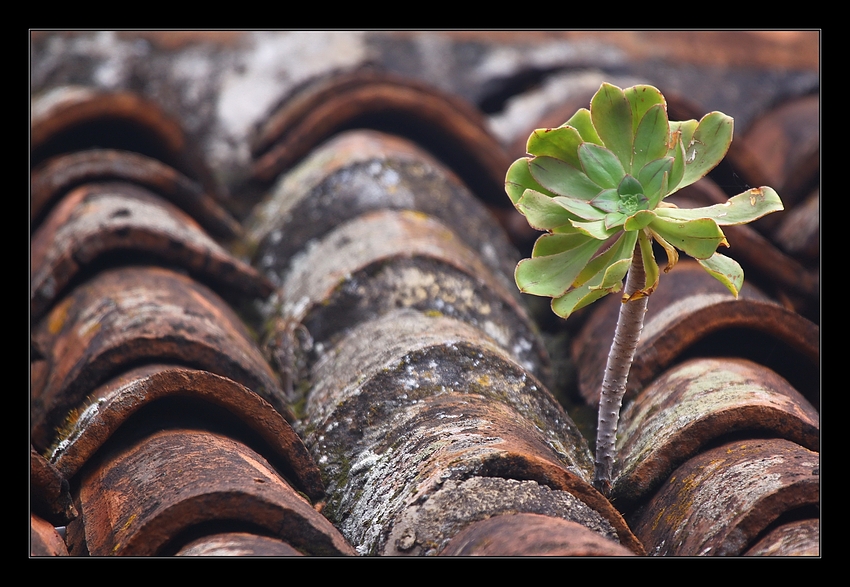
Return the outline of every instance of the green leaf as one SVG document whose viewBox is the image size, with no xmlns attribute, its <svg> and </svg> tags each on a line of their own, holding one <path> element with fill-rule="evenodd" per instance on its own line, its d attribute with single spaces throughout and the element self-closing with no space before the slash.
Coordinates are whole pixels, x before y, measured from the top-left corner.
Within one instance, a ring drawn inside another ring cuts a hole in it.
<svg viewBox="0 0 850 587">
<path fill-rule="evenodd" d="M 589 201 L 601 191 L 600 187 L 587 177 L 584 172 L 566 162 L 550 157 L 536 157 L 528 162 L 528 167 L 533 178 L 547 190 L 556 194 Z"/>
<path fill-rule="evenodd" d="M 515 271 L 515 280 L 520 291 L 533 295 L 553 297 L 560 297 L 568 290 L 578 274 L 585 266 L 595 253 L 605 243 L 592 239 L 587 239 L 585 243 L 566 251 L 552 255 L 520 260 Z"/>
<path fill-rule="evenodd" d="M 671 142 L 667 146 L 672 150 L 675 146 L 675 139 L 674 135 L 677 133 L 683 144 L 687 146 L 691 141 L 698 125 L 698 121 L 692 119 L 685 121 L 670 121 Z"/>
<path fill-rule="evenodd" d="M 592 123 L 590 111 L 585 108 L 581 108 L 564 124 L 575 128 L 579 133 L 583 141 L 600 145 L 604 144 L 603 143 Z"/>
<path fill-rule="evenodd" d="M 667 183 L 667 178 L 674 164 L 674 160 L 671 156 L 648 162 L 638 173 L 638 179 L 644 188 L 644 192 L 648 199 L 650 209 L 655 209 L 663 198 Z"/>
<path fill-rule="evenodd" d="M 572 226 L 578 230 L 596 239 L 604 241 L 613 236 L 620 230 L 619 226 L 615 224 L 610 228 L 606 225 L 605 219 L 585 222 L 575 221 L 571 221 Z"/>
<path fill-rule="evenodd" d="M 641 292 L 645 295 L 649 295 L 654 292 L 658 284 L 660 273 L 658 265 L 655 259 L 651 242 L 644 231 L 640 231 L 638 236 L 641 254 L 641 259 L 644 267 L 645 277 L 645 285 Z"/>
<path fill-rule="evenodd" d="M 625 231 L 635 231 L 643 229 L 651 223 L 656 216 L 655 212 L 650 210 L 643 210 L 637 212 L 626 219 L 623 226 Z"/>
<path fill-rule="evenodd" d="M 540 231 L 551 230 L 569 224 L 571 220 L 578 220 L 579 218 L 557 203 L 551 197 L 528 188 L 515 206 L 525 216 L 530 226 Z"/>
<path fill-rule="evenodd" d="M 622 178 L 617 187 L 617 191 L 621 199 L 625 196 L 643 194 L 644 190 L 643 185 L 631 175 L 627 175 Z"/>
<path fill-rule="evenodd" d="M 582 167 L 578 155 L 578 148 L 583 141 L 579 131 L 572 127 L 567 125 L 552 129 L 538 129 L 533 131 L 527 142 L 527 152 L 532 155 L 539 156 L 547 156 L 562 160 L 577 168 Z"/>
<path fill-rule="evenodd" d="M 588 263 L 573 283 L 576 287 L 582 285 L 591 281 L 593 277 L 607 270 L 613 264 L 624 259 L 629 261 L 632 257 L 637 239 L 637 233 L 622 233 L 611 246 Z M 613 285 L 615 278 L 613 273 L 608 278 L 600 281 L 595 285 L 600 287 Z M 622 280 L 628 268 L 628 265 L 618 279 Z"/>
<path fill-rule="evenodd" d="M 585 174 L 595 183 L 606 189 L 616 188 L 625 174 L 623 167 L 616 155 L 604 147 L 590 143 L 583 143 L 578 150 L 578 156 Z"/>
<path fill-rule="evenodd" d="M 560 226 L 549 231 L 554 234 L 576 234 L 582 232 L 577 229 L 571 224 Z"/>
<path fill-rule="evenodd" d="M 634 136 L 633 125 L 633 117 L 631 105 L 621 89 L 608 83 L 603 83 L 591 101 L 590 111 L 593 125 L 605 146 L 618 157 L 626 173 L 630 173 L 632 168 L 632 153 Z"/>
<path fill-rule="evenodd" d="M 737 298 L 743 285 L 744 277 L 743 271 L 739 264 L 732 259 L 718 253 L 716 253 L 707 259 L 698 259 L 698 261 L 708 273 L 717 279 L 726 286 L 733 295 Z"/>
<path fill-rule="evenodd" d="M 606 214 L 604 218 L 604 225 L 607 230 L 611 230 L 615 228 L 623 226 L 627 219 L 628 219 L 628 215 L 626 213 L 617 211 L 618 212 L 614 212 Z"/>
<path fill-rule="evenodd" d="M 553 298 L 551 305 L 553 312 L 562 317 L 566 318 L 575 311 L 582 308 L 607 295 L 622 289 L 622 281 L 626 274 L 630 265 L 636 238 L 636 233 L 624 233 L 612 247 L 592 260 L 584 269 L 576 280 L 573 288 L 561 297 Z"/>
<path fill-rule="evenodd" d="M 685 168 L 682 180 L 678 187 L 680 189 L 689 185 L 703 177 L 717 165 L 726 154 L 732 141 L 733 129 L 733 118 L 719 112 L 712 112 L 703 117 L 700 121 L 691 140 L 685 144 L 686 148 Z"/>
<path fill-rule="evenodd" d="M 726 244 L 725 236 L 714 220 L 706 218 L 702 218 L 691 220 L 678 220 L 661 217 L 656 209 L 656 218 L 649 224 L 648 228 L 655 232 L 666 241 L 696 259 L 706 259 L 713 255 L 720 243 Z"/>
<path fill-rule="evenodd" d="M 532 257 L 541 257 L 554 255 L 566 251 L 574 249 L 588 242 L 590 237 L 580 232 L 574 232 L 570 234 L 545 234 L 540 236 L 535 243 L 532 252 Z"/>
<path fill-rule="evenodd" d="M 552 199 L 556 204 L 561 206 L 566 210 L 575 215 L 577 219 L 592 221 L 600 220 L 604 217 L 604 213 L 587 201 L 565 196 L 557 196 Z"/>
<path fill-rule="evenodd" d="M 551 308 L 554 313 L 562 318 L 567 319 L 574 312 L 618 290 L 612 288 L 608 290 L 592 287 L 590 283 L 573 289 L 562 296 L 552 299 Z"/>
<path fill-rule="evenodd" d="M 646 163 L 666 156 L 668 151 L 669 125 L 665 107 L 658 103 L 646 112 L 637 128 L 634 141 L 634 151 L 632 165 L 632 169 L 641 170 Z"/>
<path fill-rule="evenodd" d="M 719 226 L 738 225 L 748 223 L 770 213 L 783 210 L 783 205 L 777 193 L 770 187 L 752 188 L 752 189 L 732 197 L 724 203 L 701 208 L 690 209 L 670 208 L 662 208 L 656 211 L 659 216 L 672 219 L 683 220 L 690 220 L 698 218 L 712 218 Z"/>
<path fill-rule="evenodd" d="M 667 264 L 664 269 L 665 273 L 669 272 L 678 262 L 679 256 L 675 247 L 662 238 L 656 233 L 651 231 L 654 240 L 660 244 L 665 251 L 667 258 Z"/>
<path fill-rule="evenodd" d="M 632 259 L 632 255 L 631 250 L 633 246 L 630 250 L 625 250 L 622 257 L 608 265 L 603 274 L 601 283 L 596 284 L 596 280 L 586 283 L 593 290 L 601 290 L 609 293 L 622 290 L 622 281 L 625 277 L 631 265 Z"/>
<path fill-rule="evenodd" d="M 505 186 L 506 192 L 515 206 L 523 195 L 526 189 L 531 189 L 552 196 L 556 195 L 543 188 L 531 175 L 529 169 L 529 163 L 532 158 L 519 158 L 509 168 L 506 175 Z"/>
<path fill-rule="evenodd" d="M 677 191 L 684 174 L 685 162 L 685 154 L 684 145 L 680 137 L 673 148 L 667 154 L 673 157 L 673 163 L 670 171 L 668 175 L 668 183 L 666 188 L 661 195 L 662 199 L 668 195 Z"/>
<path fill-rule="evenodd" d="M 636 134 L 639 125 L 648 110 L 657 105 L 661 106 L 664 110 L 666 119 L 666 101 L 660 91 L 656 88 L 650 85 L 637 85 L 624 90 L 624 94 L 630 103 L 633 114 L 633 123 L 632 132 Z"/>
<path fill-rule="evenodd" d="M 619 196 L 616 189 L 608 189 L 601 192 L 591 202 L 591 204 L 598 209 L 609 213 L 619 211 Z"/>
</svg>

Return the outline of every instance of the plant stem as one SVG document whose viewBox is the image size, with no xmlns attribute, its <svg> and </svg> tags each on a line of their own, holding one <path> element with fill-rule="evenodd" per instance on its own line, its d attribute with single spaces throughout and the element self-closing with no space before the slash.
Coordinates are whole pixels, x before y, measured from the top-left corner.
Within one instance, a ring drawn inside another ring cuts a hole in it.
<svg viewBox="0 0 850 587">
<path fill-rule="evenodd" d="M 621 304 L 613 341 L 609 353 L 600 395 L 596 445 L 594 487 L 606 496 L 610 496 L 612 487 L 611 480 L 613 465 L 616 455 L 615 443 L 620 411 L 629 372 L 635 353 L 643 326 L 648 297 L 644 295 Z M 645 287 L 645 273 L 639 246 L 636 245 L 625 286 L 624 297 L 630 296 Z"/>
</svg>

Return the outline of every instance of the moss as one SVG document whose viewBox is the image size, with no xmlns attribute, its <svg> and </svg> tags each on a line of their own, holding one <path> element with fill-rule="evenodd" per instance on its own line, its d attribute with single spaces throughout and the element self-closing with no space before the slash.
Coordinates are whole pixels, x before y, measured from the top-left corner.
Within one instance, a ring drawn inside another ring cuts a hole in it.
<svg viewBox="0 0 850 587">
<path fill-rule="evenodd" d="M 62 329 L 67 319 L 68 311 L 74 300 L 69 296 L 55 308 L 53 312 L 50 313 L 48 320 L 48 329 L 51 334 L 54 335 L 58 334 Z"/>
<path fill-rule="evenodd" d="M 48 461 L 54 461 L 69 444 L 74 441 L 83 432 L 85 427 L 91 419 L 97 412 L 100 406 L 104 404 L 107 400 L 102 398 L 98 399 L 93 396 L 88 396 L 80 405 L 69 410 L 60 426 L 56 429 L 56 436 L 53 442 L 43 455 Z"/>
<path fill-rule="evenodd" d="M 51 460 L 62 442 L 69 438 L 75 432 L 80 413 L 79 408 L 72 408 L 66 415 L 62 422 L 56 429 L 56 436 L 53 442 L 42 454 L 47 460 Z"/>
<path fill-rule="evenodd" d="M 332 475 L 329 474 L 329 467 L 325 466 L 320 466 L 324 484 L 328 491 L 326 504 L 322 512 L 325 517 L 332 521 L 338 521 L 340 517 L 339 509 L 341 498 L 340 494 L 332 491 L 332 488 L 344 487 L 348 480 L 350 475 L 351 464 L 350 459 L 341 451 L 334 455 L 333 462 L 338 463 L 334 466 L 338 470 Z"/>
<path fill-rule="evenodd" d="M 294 416 L 299 420 L 305 420 L 307 413 L 306 407 L 307 405 L 307 394 L 309 391 L 309 382 L 305 381 L 299 381 L 297 385 L 296 401 L 288 403 L 288 405 Z M 309 430 L 305 429 L 305 435 Z"/>
</svg>

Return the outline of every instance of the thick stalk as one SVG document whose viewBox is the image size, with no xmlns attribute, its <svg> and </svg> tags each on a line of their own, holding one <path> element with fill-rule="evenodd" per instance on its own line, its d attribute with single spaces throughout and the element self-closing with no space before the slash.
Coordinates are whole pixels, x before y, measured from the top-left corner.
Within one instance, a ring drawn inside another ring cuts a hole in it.
<svg viewBox="0 0 850 587">
<path fill-rule="evenodd" d="M 649 296 L 641 296 L 621 304 L 613 341 L 609 353 L 600 396 L 598 419 L 595 464 L 594 487 L 608 497 L 611 492 L 611 480 L 613 465 L 616 455 L 615 443 L 620 411 L 628 376 L 643 326 Z M 626 282 L 624 295 L 629 296 L 644 288 L 646 279 L 639 246 L 636 245 Z"/>
</svg>

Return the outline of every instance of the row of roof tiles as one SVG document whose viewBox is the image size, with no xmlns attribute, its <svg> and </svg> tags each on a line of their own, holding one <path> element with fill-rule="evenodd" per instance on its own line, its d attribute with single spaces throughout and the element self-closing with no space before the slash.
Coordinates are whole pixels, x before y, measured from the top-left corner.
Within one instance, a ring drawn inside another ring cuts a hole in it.
<svg viewBox="0 0 850 587">
<path fill-rule="evenodd" d="M 210 175 L 186 152 L 155 105 L 125 95 L 70 92 L 49 107 L 33 106 L 33 133 L 36 152 L 66 155 L 34 157 L 33 185 L 50 186 L 33 209 L 32 402 L 34 537 L 42 535 L 36 515 L 59 525 L 77 510 L 66 535 L 71 554 L 226 553 L 209 545 L 238 544 L 273 537 L 306 554 L 740 554 L 774 549 L 753 544 L 793 511 L 802 511 L 805 529 L 816 528 L 817 478 L 818 333 L 815 324 L 762 295 L 732 303 L 721 294 L 683 288 L 677 296 L 695 300 L 673 315 L 660 303 L 636 366 L 646 387 L 624 419 L 623 467 L 612 504 L 589 486 L 590 451 L 577 426 L 550 393 L 550 363 L 535 324 L 510 281 L 517 254 L 484 207 L 498 212 L 516 245 L 524 240 L 495 198 L 506 155 L 488 136 L 476 111 L 429 87 L 370 71 L 317 82 L 286 101 L 257 135 L 254 172 L 261 199 L 240 228 L 204 186 Z M 763 470 L 710 495 L 761 495 L 709 529 L 700 521 L 724 508 L 690 508 L 680 488 L 668 507 L 646 506 L 677 480 L 718 442 L 744 434 L 751 444 L 726 449 L 749 458 L 750 445 L 778 435 L 791 446 L 768 444 L 772 455 L 800 452 L 783 486 L 752 490 Z M 723 389 L 739 390 L 739 380 L 758 381 L 763 391 L 748 388 L 704 402 L 706 376 L 721 369 L 698 362 L 670 373 L 689 354 L 721 355 L 711 345 L 743 333 L 787 350 L 789 370 L 744 352 L 745 362 L 725 361 Z M 574 351 L 586 402 L 593 403 L 594 343 L 610 324 L 610 305 L 586 317 Z M 78 137 L 123 125 L 146 137 L 148 159 L 111 150 L 87 152 Z M 811 308 L 812 293 L 781 281 L 771 283 L 800 308 Z M 641 429 L 664 430 L 669 417 L 680 423 L 685 405 L 691 427 L 641 440 Z M 685 378 L 671 407 L 641 410 L 642 403 L 670 401 L 665 378 Z M 253 260 L 254 270 L 206 236 L 202 226 Z M 668 534 L 640 518 L 642 511 L 667 512 Z M 248 463 L 229 477 L 237 487 L 221 487 L 221 472 Z M 811 554 L 819 539 L 812 532 L 797 553 Z M 45 531 L 43 549 L 61 551 L 53 535 Z M 209 449 L 217 459 L 182 458 Z M 365 125 L 385 132 L 341 132 Z M 104 517 L 111 506 L 122 513 L 120 520 Z M 534 542 L 541 531 L 561 540 Z"/>
</svg>

